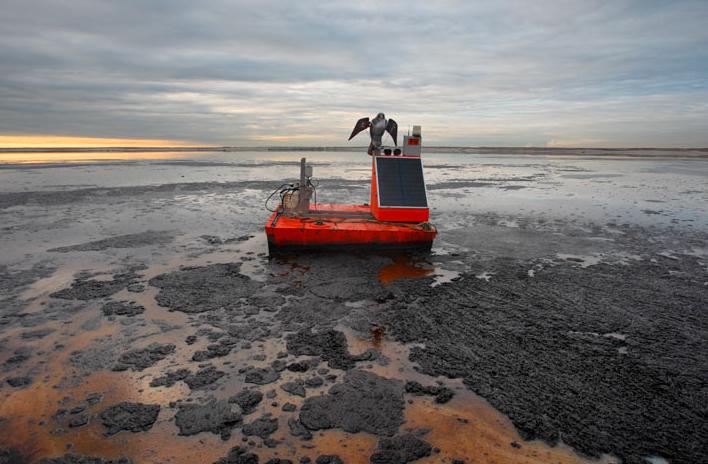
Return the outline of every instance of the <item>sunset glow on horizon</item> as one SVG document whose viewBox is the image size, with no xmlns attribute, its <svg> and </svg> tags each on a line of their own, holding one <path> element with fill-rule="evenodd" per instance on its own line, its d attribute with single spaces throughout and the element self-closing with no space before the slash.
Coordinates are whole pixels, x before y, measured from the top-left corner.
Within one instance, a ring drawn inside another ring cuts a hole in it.
<svg viewBox="0 0 708 464">
<path fill-rule="evenodd" d="M 180 148 L 199 147 L 210 146 L 210 144 L 190 142 L 175 140 L 118 138 L 86 137 L 46 135 L 0 135 L 0 148 L 19 148 L 23 149 L 32 148 L 40 148 L 44 149 L 59 148 L 110 148 L 114 147 L 141 148 L 167 148 L 171 147 Z"/>
</svg>

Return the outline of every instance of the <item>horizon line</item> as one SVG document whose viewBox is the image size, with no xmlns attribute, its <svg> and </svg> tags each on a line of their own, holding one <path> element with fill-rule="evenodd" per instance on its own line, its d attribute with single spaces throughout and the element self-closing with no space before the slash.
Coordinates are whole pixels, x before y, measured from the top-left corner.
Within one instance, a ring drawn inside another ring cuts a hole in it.
<svg viewBox="0 0 708 464">
<path fill-rule="evenodd" d="M 323 151 L 327 150 L 346 151 L 366 150 L 367 146 L 316 145 L 300 146 L 279 146 L 275 145 L 263 146 L 205 146 L 201 145 L 193 146 L 180 146 L 164 146 L 160 147 L 150 146 L 141 147 L 137 146 L 70 147 L 0 147 L 0 153 L 56 153 L 79 152 L 89 153 L 114 152 L 182 152 L 196 151 L 201 152 L 257 151 Z M 510 150 L 549 151 L 632 151 L 691 151 L 708 152 L 708 147 L 644 147 L 640 146 L 628 147 L 582 147 L 508 146 L 482 145 L 478 146 L 466 145 L 429 145 L 424 148 L 434 151 L 441 150 Z"/>
</svg>

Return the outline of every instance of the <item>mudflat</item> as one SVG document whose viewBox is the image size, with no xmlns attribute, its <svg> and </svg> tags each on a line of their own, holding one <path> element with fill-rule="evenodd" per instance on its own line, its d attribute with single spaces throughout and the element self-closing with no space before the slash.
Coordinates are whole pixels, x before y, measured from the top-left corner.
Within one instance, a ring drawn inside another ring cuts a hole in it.
<svg viewBox="0 0 708 464">
<path fill-rule="evenodd" d="M 176 153 L 125 159 L 115 152 L 110 160 L 70 162 L 0 163 L 0 463 L 387 462 L 545 463 L 610 462 L 696 463 L 708 460 L 708 384 L 708 160 L 671 153 L 598 154 L 594 153 L 466 153 L 441 150 L 424 156 L 432 223 L 440 230 L 431 254 L 299 254 L 269 258 L 264 235 L 264 199 L 278 185 L 295 179 L 300 152 Z M 305 152 L 319 179 L 318 202 L 367 202 L 370 160 L 359 152 Z"/>
</svg>

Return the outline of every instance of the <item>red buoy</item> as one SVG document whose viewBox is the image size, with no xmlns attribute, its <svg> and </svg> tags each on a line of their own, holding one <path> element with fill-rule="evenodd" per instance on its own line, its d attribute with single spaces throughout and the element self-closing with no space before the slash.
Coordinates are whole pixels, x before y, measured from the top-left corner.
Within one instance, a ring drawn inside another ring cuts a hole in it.
<svg viewBox="0 0 708 464">
<path fill-rule="evenodd" d="M 414 135 L 405 136 L 402 154 L 395 156 L 385 155 L 392 150 L 374 150 L 372 154 L 372 168 L 370 204 L 312 204 L 311 200 L 314 187 L 310 180 L 312 173 L 311 167 L 307 166 L 305 158 L 301 159 L 300 183 L 283 186 L 279 189 L 281 201 L 266 223 L 265 229 L 271 253 L 290 250 L 367 249 L 430 249 L 437 232 L 434 226 L 428 223 L 429 213 L 420 149 L 421 141 L 419 128 L 415 128 Z"/>
</svg>

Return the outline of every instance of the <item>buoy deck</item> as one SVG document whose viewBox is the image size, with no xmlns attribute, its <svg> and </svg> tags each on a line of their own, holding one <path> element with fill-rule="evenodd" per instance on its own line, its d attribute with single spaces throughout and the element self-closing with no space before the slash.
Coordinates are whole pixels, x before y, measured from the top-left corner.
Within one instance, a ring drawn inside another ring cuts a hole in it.
<svg viewBox="0 0 708 464">
<path fill-rule="evenodd" d="M 437 232 L 434 226 L 427 223 L 378 222 L 371 213 L 369 205 L 330 204 L 317 204 L 306 214 L 297 216 L 284 214 L 279 210 L 273 213 L 266 224 L 266 231 L 270 251 L 306 249 L 316 250 L 361 248 L 368 249 L 430 249 Z"/>
</svg>

